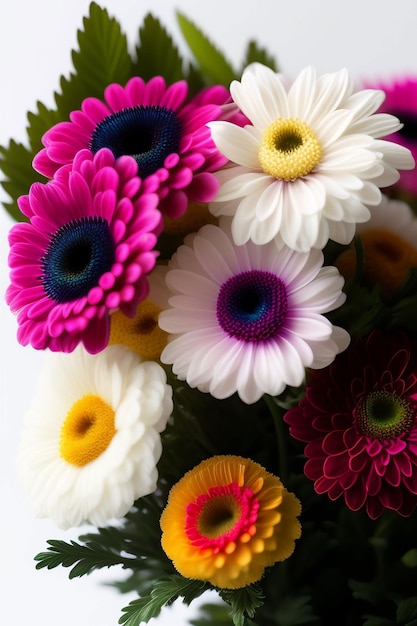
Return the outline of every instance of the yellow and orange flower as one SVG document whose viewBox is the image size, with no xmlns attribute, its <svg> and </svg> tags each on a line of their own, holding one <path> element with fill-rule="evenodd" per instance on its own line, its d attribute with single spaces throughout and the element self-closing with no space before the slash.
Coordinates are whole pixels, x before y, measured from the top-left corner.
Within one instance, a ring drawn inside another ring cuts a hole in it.
<svg viewBox="0 0 417 626">
<path fill-rule="evenodd" d="M 261 465 L 243 457 L 224 455 L 207 459 L 187 473 L 171 490 L 166 507 L 161 517 L 162 547 L 180 574 L 186 577 L 208 581 L 218 587 L 231 589 L 244 587 L 260 579 L 266 567 L 289 557 L 293 552 L 296 540 L 301 535 L 301 525 L 297 518 L 301 511 L 301 506 L 296 496 L 286 490 L 279 478 L 266 471 Z"/>
</svg>

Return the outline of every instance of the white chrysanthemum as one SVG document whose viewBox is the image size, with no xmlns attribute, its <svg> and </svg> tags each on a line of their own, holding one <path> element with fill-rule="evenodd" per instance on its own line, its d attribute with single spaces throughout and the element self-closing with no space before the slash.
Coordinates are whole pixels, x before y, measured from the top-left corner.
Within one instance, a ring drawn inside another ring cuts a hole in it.
<svg viewBox="0 0 417 626">
<path fill-rule="evenodd" d="M 110 346 L 97 355 L 90 355 L 81 346 L 71 354 L 52 353 L 47 355 L 47 359 L 31 409 L 27 413 L 18 457 L 19 469 L 36 516 L 52 518 L 57 526 L 65 529 L 88 522 L 98 526 L 126 514 L 136 499 L 153 492 L 156 488 L 157 474 L 156 466 L 162 451 L 160 435 L 172 410 L 172 389 L 166 382 L 165 371 L 155 362 L 142 362 L 138 356 L 122 346 Z"/>
<path fill-rule="evenodd" d="M 323 255 L 319 249 L 300 254 L 286 247 L 279 248 L 275 240 L 261 247 L 249 242 L 241 246 L 234 245 L 230 234 L 216 226 L 206 225 L 187 244 L 180 247 L 172 259 L 166 281 L 173 295 L 169 300 L 170 308 L 160 314 L 159 325 L 171 335 L 168 344 L 161 354 L 161 362 L 172 364 L 174 373 L 190 385 L 219 398 L 225 398 L 237 392 L 242 400 L 249 404 L 258 400 L 263 394 L 279 395 L 288 384 L 296 387 L 302 384 L 306 367 L 319 368 L 330 364 L 336 355 L 349 344 L 349 335 L 342 329 L 334 326 L 321 314 L 339 307 L 346 298 L 341 289 L 345 281 L 334 267 L 322 267 Z"/>
<path fill-rule="evenodd" d="M 368 207 L 380 204 L 380 188 L 393 184 L 399 179 L 398 169 L 412 169 L 414 162 L 410 152 L 404 147 L 379 139 L 402 128 L 399 120 L 390 114 L 375 114 L 384 98 L 384 92 L 376 90 L 355 91 L 346 69 L 317 77 L 314 68 L 307 67 L 287 89 L 287 78 L 256 62 L 245 69 L 241 81 L 233 81 L 230 88 L 233 99 L 252 123 L 243 128 L 226 121 L 216 121 L 209 124 L 216 146 L 232 162 L 217 174 L 221 189 L 209 209 L 216 216 L 233 216 L 232 233 L 235 243 L 240 245 L 249 240 L 262 245 L 273 239 L 298 251 L 307 251 L 311 248 L 323 248 L 329 239 L 344 244 L 351 242 L 355 232 L 355 224 L 367 221 L 370 215 Z"/>
</svg>

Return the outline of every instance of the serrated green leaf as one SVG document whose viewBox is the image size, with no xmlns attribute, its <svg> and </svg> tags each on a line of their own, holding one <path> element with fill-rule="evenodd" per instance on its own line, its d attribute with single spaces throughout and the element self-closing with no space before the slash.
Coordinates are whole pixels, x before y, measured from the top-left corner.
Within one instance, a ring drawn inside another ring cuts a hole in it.
<svg viewBox="0 0 417 626">
<path fill-rule="evenodd" d="M 84 545 L 78 543 L 73 540 L 69 543 L 61 540 L 48 540 L 48 551 L 40 553 L 35 556 L 35 561 L 37 561 L 36 569 L 41 569 L 43 568 L 52 569 L 58 566 L 69 567 L 74 566 L 69 573 L 69 578 L 80 577 L 90 573 L 94 570 L 121 564 L 124 567 L 132 567 L 132 563 L 135 559 L 123 557 L 116 551 L 109 548 L 99 542 L 89 542 Z"/>
<path fill-rule="evenodd" d="M 138 626 L 143 622 L 147 623 L 152 618 L 158 616 L 163 606 L 170 604 L 180 597 L 182 597 L 185 604 L 189 604 L 206 590 L 206 586 L 203 582 L 184 578 L 178 575 L 173 575 L 169 579 L 157 581 L 149 595 L 133 601 L 126 607 L 122 609 L 124 615 L 121 616 L 118 623 L 127 626 Z"/>
<path fill-rule="evenodd" d="M 29 124 L 27 128 L 27 132 L 31 147 L 31 151 L 33 155 L 42 147 L 41 139 L 44 133 L 55 124 L 60 121 L 60 117 L 58 111 L 47 108 L 44 104 L 38 101 L 37 104 L 37 112 L 28 112 L 27 117 Z"/>
<path fill-rule="evenodd" d="M 116 82 L 124 85 L 131 75 L 132 65 L 132 60 L 128 50 L 128 44 L 126 36 L 122 31 L 119 22 L 108 14 L 107 10 L 91 2 L 89 16 L 83 19 L 83 30 L 79 30 L 77 35 L 79 50 L 72 50 L 72 59 L 75 73 L 71 73 L 69 78 L 61 77 L 60 82 L 61 92 L 55 94 L 55 100 L 61 118 L 65 117 L 73 110 L 77 109 L 85 97 L 95 97 L 102 98 L 104 90 L 109 84 Z"/>
<path fill-rule="evenodd" d="M 119 23 L 108 15 L 107 11 L 93 2 L 90 6 L 89 16 L 83 19 L 84 30 L 78 31 L 79 50 L 71 52 L 75 73 L 71 73 L 68 79 L 62 76 L 60 80 L 60 92 L 55 93 L 56 109 L 50 109 L 38 101 L 36 112 L 29 112 L 27 132 L 30 144 L 30 150 L 12 140 L 8 148 L 0 147 L 1 156 L 0 168 L 7 178 L 1 184 L 12 199 L 12 203 L 3 203 L 6 209 L 14 219 L 20 221 L 24 219 L 17 206 L 17 198 L 27 193 L 31 184 L 36 181 L 45 182 L 45 178 L 34 171 L 32 167 L 33 157 L 41 147 L 41 137 L 50 127 L 68 116 L 71 111 L 79 108 L 85 98 L 91 96 L 102 97 L 105 87 L 113 82 L 125 83 L 131 75 L 132 60 L 129 54 L 126 36 L 122 33 Z"/>
<path fill-rule="evenodd" d="M 274 70 L 274 71 L 278 71 L 277 63 L 272 55 L 264 48 L 258 45 L 257 41 L 249 41 L 245 55 L 242 70 L 251 63 L 257 62 L 267 66 Z"/>
<path fill-rule="evenodd" d="M 264 603 L 264 595 L 260 586 L 256 584 L 234 590 L 223 590 L 219 591 L 219 596 L 231 606 L 231 615 L 234 626 L 244 626 L 246 617 L 253 618 L 257 609 Z"/>
<path fill-rule="evenodd" d="M 27 221 L 27 219 L 20 211 L 17 204 L 17 197 L 27 194 L 32 183 L 36 181 L 45 181 L 45 178 L 33 170 L 32 165 L 33 155 L 31 151 L 21 143 L 11 140 L 8 147 L 0 146 L 0 169 L 7 178 L 2 180 L 1 184 L 3 188 L 13 201 L 9 203 L 4 202 L 4 207 L 15 221 Z"/>
<path fill-rule="evenodd" d="M 183 36 L 196 60 L 203 74 L 211 83 L 223 85 L 229 87 L 230 83 L 236 76 L 234 69 L 225 57 L 203 33 L 200 29 L 181 13 L 177 11 L 177 20 Z"/>
<path fill-rule="evenodd" d="M 139 44 L 136 48 L 137 59 L 133 72 L 146 80 L 159 75 L 165 78 L 166 82 L 170 84 L 183 79 L 183 72 L 182 70 L 183 62 L 178 50 L 171 37 L 158 20 L 149 13 L 145 18 L 142 26 L 139 31 Z"/>
</svg>

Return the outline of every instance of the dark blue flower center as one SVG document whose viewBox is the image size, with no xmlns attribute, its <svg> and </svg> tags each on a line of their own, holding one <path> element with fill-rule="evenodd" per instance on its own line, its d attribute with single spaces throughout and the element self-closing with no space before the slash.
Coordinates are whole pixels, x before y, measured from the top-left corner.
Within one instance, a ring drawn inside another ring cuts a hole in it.
<svg viewBox="0 0 417 626">
<path fill-rule="evenodd" d="M 63 226 L 52 236 L 41 262 L 43 272 L 41 278 L 45 291 L 51 299 L 59 303 L 70 302 L 87 295 L 91 288 L 97 285 L 100 277 L 106 272 L 110 270 L 114 262 L 114 244 L 107 220 L 94 216 L 71 221 Z"/>
<path fill-rule="evenodd" d="M 107 148 L 111 150 L 115 158 L 125 155 L 133 156 L 139 167 L 138 174 L 141 178 L 145 178 L 163 166 L 167 156 L 173 153 L 178 153 L 182 130 L 182 124 L 173 111 L 160 106 L 135 106 L 117 112 L 105 118 L 98 124 L 93 133 L 90 144 L 91 151 L 95 153 L 102 148 Z"/>
<path fill-rule="evenodd" d="M 417 116 L 413 113 L 403 111 L 405 112 L 393 112 L 393 116 L 394 115 L 403 123 L 403 127 L 397 132 L 403 137 L 410 140 L 417 141 Z"/>
<path fill-rule="evenodd" d="M 278 336 L 281 327 L 286 317 L 288 306 L 285 284 L 276 275 L 268 271 L 256 270 L 251 270 L 236 275 L 227 280 L 221 287 L 218 295 L 216 312 L 219 325 L 228 335 L 247 342 L 262 342 Z"/>
</svg>

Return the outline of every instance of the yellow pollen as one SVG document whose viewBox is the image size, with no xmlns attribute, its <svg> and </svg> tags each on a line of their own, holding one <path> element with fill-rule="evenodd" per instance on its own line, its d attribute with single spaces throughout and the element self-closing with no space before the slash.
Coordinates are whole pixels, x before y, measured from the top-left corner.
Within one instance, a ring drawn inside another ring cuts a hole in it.
<svg viewBox="0 0 417 626">
<path fill-rule="evenodd" d="M 119 310 L 112 314 L 111 319 L 111 329 L 109 343 L 110 345 L 120 344 L 124 345 L 141 356 L 145 360 L 158 360 L 167 342 L 167 333 L 160 328 L 158 324 L 158 319 L 161 309 L 150 300 L 144 300 L 138 306 L 135 318 L 129 318 Z"/>
<path fill-rule="evenodd" d="M 115 411 L 101 397 L 93 394 L 87 394 L 75 402 L 70 409 L 66 417 L 61 430 L 60 445 L 60 457 L 69 463 L 78 467 L 83 467 L 101 455 L 107 448 L 111 442 L 116 432 L 114 423 Z"/>
<path fill-rule="evenodd" d="M 277 179 L 281 179 L 290 182 L 307 175 L 317 166 L 320 161 L 322 154 L 321 146 L 315 134 L 306 123 L 296 118 L 278 118 L 267 127 L 263 134 L 258 153 L 259 162 L 264 172 Z"/>
</svg>

